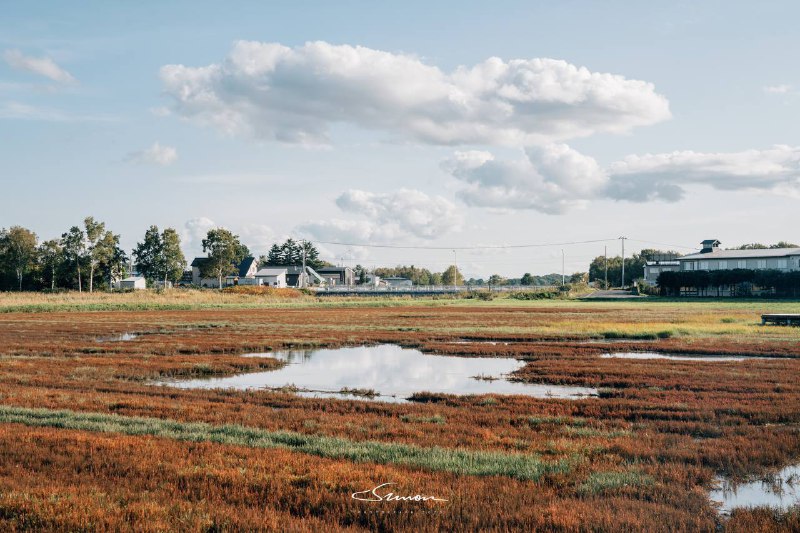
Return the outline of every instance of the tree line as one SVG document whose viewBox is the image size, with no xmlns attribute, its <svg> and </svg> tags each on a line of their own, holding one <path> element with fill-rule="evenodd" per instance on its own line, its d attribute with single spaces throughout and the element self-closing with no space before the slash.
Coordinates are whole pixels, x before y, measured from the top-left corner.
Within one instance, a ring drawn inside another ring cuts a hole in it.
<svg viewBox="0 0 800 533">
<path fill-rule="evenodd" d="M 96 220 L 92 217 L 86 217 L 82 224 L 73 226 L 57 239 L 51 239 L 40 243 L 37 234 L 21 226 L 0 229 L 0 289 L 53 289 L 64 287 L 92 291 L 97 287 L 106 287 L 112 278 L 116 278 L 125 272 L 128 257 L 119 244 L 120 236 L 107 229 L 104 223 Z"/>
<path fill-rule="evenodd" d="M 40 242 L 36 233 L 21 226 L 0 229 L 0 290 L 53 290 L 65 289 L 92 292 L 96 289 L 109 290 L 114 282 L 136 273 L 144 277 L 150 286 L 166 286 L 181 280 L 187 267 L 187 261 L 182 251 L 180 234 L 174 228 L 168 227 L 161 230 L 155 225 L 149 227 L 129 255 L 120 247 L 120 235 L 106 228 L 106 224 L 90 216 L 85 218 L 81 224 L 73 226 L 58 238 Z M 236 234 L 225 228 L 212 228 L 202 241 L 202 250 L 206 255 L 199 265 L 201 277 L 217 278 L 221 287 L 224 277 L 237 272 L 239 263 L 253 254 Z M 266 254 L 259 257 L 259 266 L 276 265 L 301 265 L 305 256 L 306 265 L 315 268 L 330 265 L 319 258 L 319 252 L 311 242 L 288 239 L 283 243 L 273 245 Z"/>
<path fill-rule="evenodd" d="M 373 273 L 381 278 L 398 277 L 409 279 L 415 285 L 460 285 L 464 285 L 464 277 L 453 264 L 442 272 L 433 272 L 428 269 L 411 266 L 381 267 L 375 268 Z"/>
<path fill-rule="evenodd" d="M 96 289 L 108 290 L 114 282 L 131 274 L 134 262 L 138 271 L 150 281 L 178 281 L 187 265 L 180 247 L 180 236 L 172 227 L 160 232 L 157 226 L 151 226 L 147 231 L 142 242 L 138 243 L 130 256 L 120 247 L 120 236 L 107 228 L 105 223 L 90 216 L 85 218 L 81 224 L 73 226 L 59 237 L 40 242 L 36 233 L 21 226 L 0 229 L 0 290 L 46 290 L 69 289 L 92 292 Z"/>
</svg>

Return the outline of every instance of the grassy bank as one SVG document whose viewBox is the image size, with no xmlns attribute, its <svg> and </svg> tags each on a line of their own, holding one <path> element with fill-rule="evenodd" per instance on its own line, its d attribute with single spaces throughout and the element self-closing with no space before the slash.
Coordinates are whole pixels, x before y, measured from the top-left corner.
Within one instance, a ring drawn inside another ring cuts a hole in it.
<svg viewBox="0 0 800 533">
<path fill-rule="evenodd" d="M 288 289 L 266 293 L 223 290 L 174 289 L 169 291 L 101 292 L 88 293 L 68 292 L 61 293 L 13 292 L 0 293 L 0 313 L 20 312 L 27 313 L 47 312 L 152 311 L 208 309 L 251 309 L 319 307 L 325 308 L 358 307 L 438 306 L 446 305 L 503 307 L 551 307 L 555 309 L 578 305 L 586 309 L 600 309 L 610 307 L 627 310 L 651 310 L 668 312 L 686 310 L 710 313 L 739 312 L 757 314 L 768 312 L 781 313 L 800 312 L 800 301 L 768 299 L 681 299 L 653 297 L 637 300 L 602 301 L 580 300 L 577 293 L 557 298 L 528 298 L 526 293 L 491 293 L 492 298 L 483 298 L 472 295 L 446 295 L 419 297 L 386 295 L 349 297 L 335 296 L 318 297 L 299 291 Z M 529 294 L 540 294 L 534 291 Z"/>
<path fill-rule="evenodd" d="M 65 410 L 35 409 L 0 406 L 0 422 L 25 424 L 29 426 L 48 427 L 130 435 L 146 435 L 193 442 L 210 442 L 259 448 L 281 448 L 322 457 L 360 462 L 401 465 L 462 475 L 500 475 L 527 481 L 535 481 L 548 474 L 567 474 L 571 467 L 567 461 L 544 462 L 536 455 L 512 454 L 448 449 L 437 447 L 425 448 L 416 446 L 367 441 L 359 442 L 339 438 L 280 431 L 268 431 L 236 425 L 215 426 L 203 423 L 190 423 L 154 418 L 133 417 L 96 413 L 82 413 Z"/>
</svg>

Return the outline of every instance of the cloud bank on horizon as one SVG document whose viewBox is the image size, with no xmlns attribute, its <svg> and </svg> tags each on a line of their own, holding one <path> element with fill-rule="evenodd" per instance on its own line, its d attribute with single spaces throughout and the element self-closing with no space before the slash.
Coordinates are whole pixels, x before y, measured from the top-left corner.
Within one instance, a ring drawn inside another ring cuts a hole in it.
<svg viewBox="0 0 800 533">
<path fill-rule="evenodd" d="M 800 147 L 780 145 L 767 149 L 725 153 L 706 153 L 687 151 L 657 154 L 632 155 L 603 168 L 591 157 L 580 153 L 563 143 L 525 148 L 522 159 L 509 161 L 496 160 L 489 151 L 458 152 L 441 163 L 442 169 L 467 186 L 457 194 L 469 206 L 536 210 L 544 213 L 561 214 L 584 205 L 591 200 L 603 198 L 636 202 L 655 201 L 677 202 L 685 196 L 687 186 L 704 185 L 719 190 L 758 190 L 800 195 Z"/>
</svg>

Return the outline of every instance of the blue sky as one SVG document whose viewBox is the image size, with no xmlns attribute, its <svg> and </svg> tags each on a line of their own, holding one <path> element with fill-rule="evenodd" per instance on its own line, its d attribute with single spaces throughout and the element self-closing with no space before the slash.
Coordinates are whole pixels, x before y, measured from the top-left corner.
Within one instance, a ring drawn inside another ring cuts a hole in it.
<svg viewBox="0 0 800 533">
<path fill-rule="evenodd" d="M 3 192 L 0 226 L 25 225 L 44 238 L 55 237 L 90 214 L 105 221 L 129 250 L 151 223 L 183 231 L 188 254 L 197 252 L 198 235 L 213 224 L 232 228 L 257 252 L 288 235 L 329 241 L 445 247 L 583 241 L 627 236 L 642 241 L 692 246 L 711 236 L 728 245 L 798 239 L 800 183 L 800 80 L 792 59 L 800 53 L 799 8 L 795 2 L 662 2 L 559 2 L 400 2 L 241 2 L 224 7 L 212 2 L 68 3 L 19 3 L 5 7 L 0 26 L 0 180 Z M 495 252 L 463 250 L 458 263 L 470 275 L 541 273 L 561 270 L 561 248 L 565 249 L 568 271 L 582 270 L 604 243 Z M 409 263 L 440 269 L 453 261 L 449 250 L 397 250 L 321 245 L 328 259 L 371 265 Z M 274 68 L 249 69 L 270 59 L 278 53 Z M 627 250 L 653 246 L 634 240 Z M 219 71 L 206 79 L 203 67 Z"/>
</svg>

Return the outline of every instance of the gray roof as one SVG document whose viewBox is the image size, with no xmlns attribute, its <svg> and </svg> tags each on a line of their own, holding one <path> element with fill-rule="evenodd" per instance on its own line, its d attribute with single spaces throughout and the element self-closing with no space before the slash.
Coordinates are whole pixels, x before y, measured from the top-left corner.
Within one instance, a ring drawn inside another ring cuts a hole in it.
<svg viewBox="0 0 800 533">
<path fill-rule="evenodd" d="M 258 270 L 255 276 L 276 276 L 287 273 L 287 267 L 267 267 Z"/>
<path fill-rule="evenodd" d="M 252 265 L 257 259 L 253 257 L 246 257 L 237 265 L 233 265 L 238 269 L 238 273 L 234 273 L 226 277 L 245 277 L 247 273 Z M 210 259 L 207 257 L 195 257 L 190 266 L 193 267 L 202 268 L 204 263 L 205 263 Z"/>
<path fill-rule="evenodd" d="M 691 260 L 724 259 L 744 259 L 767 258 L 776 258 L 800 255 L 800 248 L 777 248 L 773 249 L 759 249 L 737 250 L 716 250 L 712 252 L 704 253 L 695 253 L 678 258 L 679 261 Z"/>
<path fill-rule="evenodd" d="M 315 270 L 319 273 L 339 273 L 344 272 L 348 270 L 353 270 L 349 267 L 325 266 Z"/>
</svg>

